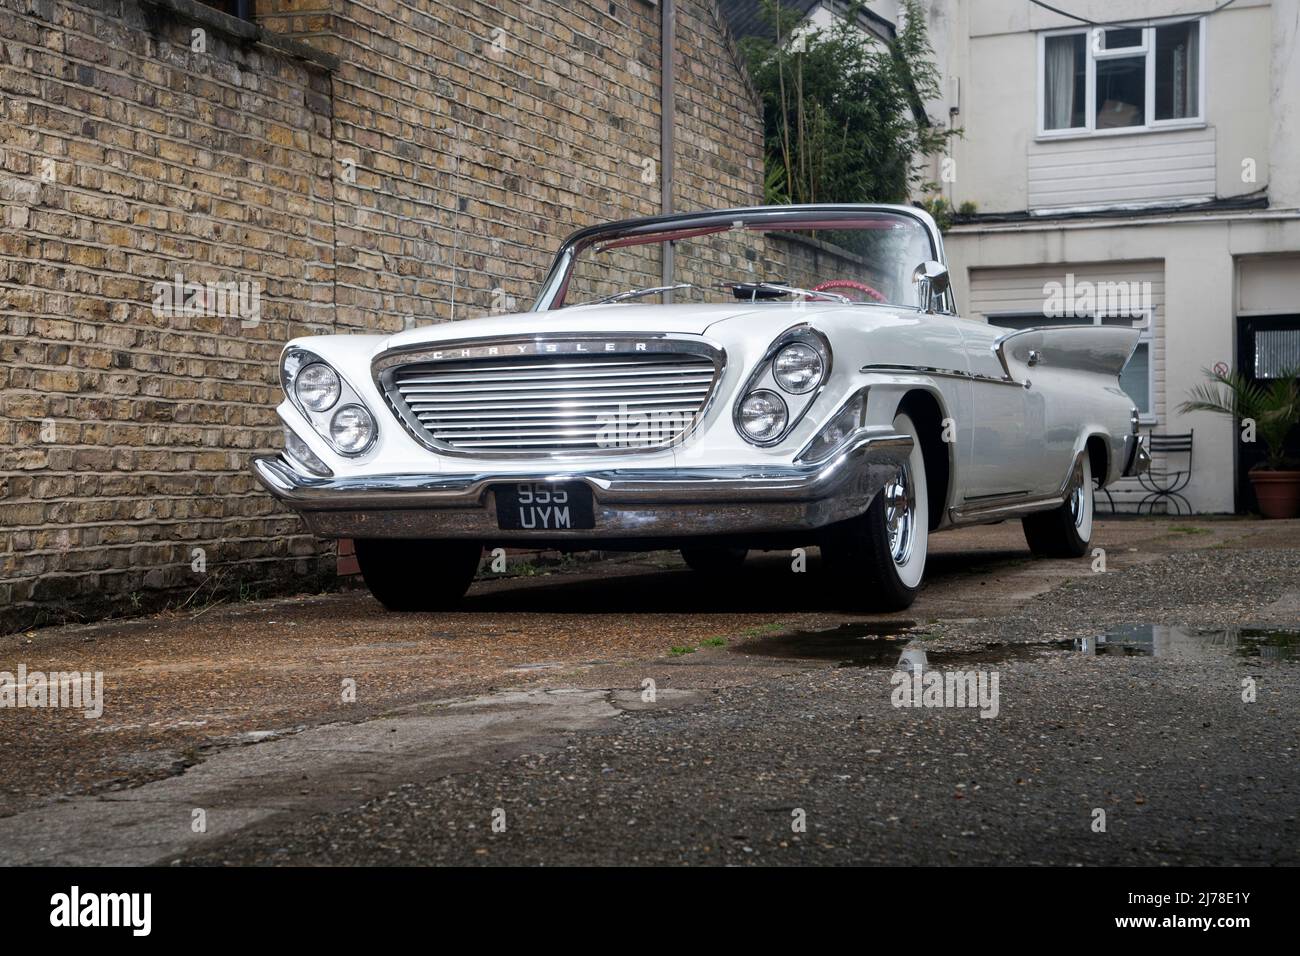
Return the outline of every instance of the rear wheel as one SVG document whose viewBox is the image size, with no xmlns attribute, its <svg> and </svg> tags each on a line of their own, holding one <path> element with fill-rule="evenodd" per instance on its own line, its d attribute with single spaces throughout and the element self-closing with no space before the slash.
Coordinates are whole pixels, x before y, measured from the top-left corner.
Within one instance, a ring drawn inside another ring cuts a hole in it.
<svg viewBox="0 0 1300 956">
<path fill-rule="evenodd" d="M 880 611 L 903 610 L 912 604 L 920 588 L 928 549 L 928 499 L 925 469 L 919 432 L 909 415 L 901 413 L 894 420 L 895 431 L 913 437 L 913 450 L 895 477 L 882 488 L 864 514 L 830 528 L 822 542 L 822 554 L 835 583 L 857 605 Z"/>
<path fill-rule="evenodd" d="M 748 554 L 747 549 L 739 548 L 705 547 L 696 546 L 681 549 L 682 557 L 690 568 L 697 572 L 713 575 L 727 575 L 739 572 Z"/>
<path fill-rule="evenodd" d="M 477 571 L 482 549 L 478 542 L 396 539 L 356 539 L 355 545 L 356 556 L 365 582 L 373 596 L 390 611 L 405 612 L 444 610 L 455 606 L 465 594 Z"/>
<path fill-rule="evenodd" d="M 1067 558 L 1080 557 L 1087 554 L 1092 534 L 1094 507 L 1094 489 L 1089 457 L 1086 453 L 1074 473 L 1074 487 L 1066 501 L 1052 510 L 1024 516 L 1022 523 L 1026 539 L 1033 554 L 1040 557 Z"/>
</svg>

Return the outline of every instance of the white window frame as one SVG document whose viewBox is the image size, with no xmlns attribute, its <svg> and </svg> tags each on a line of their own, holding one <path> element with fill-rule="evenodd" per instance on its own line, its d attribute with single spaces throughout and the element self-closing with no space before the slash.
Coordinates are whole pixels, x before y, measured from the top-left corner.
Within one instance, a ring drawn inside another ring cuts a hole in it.
<svg viewBox="0 0 1300 956">
<path fill-rule="evenodd" d="M 1038 34 L 1036 100 L 1037 138 L 1043 140 L 1068 139 L 1136 134 L 1171 129 L 1201 128 L 1206 126 L 1206 81 L 1207 17 L 1179 17 L 1147 21 L 1143 24 L 1074 28 L 1043 31 Z M 1198 79 L 1198 108 L 1196 117 L 1161 120 L 1155 120 L 1155 28 L 1193 21 L 1199 24 Z M 1045 129 L 1045 45 L 1049 37 L 1085 35 L 1085 126 L 1056 129 Z M 1145 82 L 1144 125 L 1103 129 L 1095 129 L 1096 97 L 1096 60 L 1133 57 L 1140 54 L 1145 56 Z M 1142 45 L 1110 50 L 1098 50 L 1104 29 L 1142 29 Z"/>
<path fill-rule="evenodd" d="M 1148 349 L 1148 367 L 1147 388 L 1149 411 L 1139 413 L 1139 423 L 1144 426 L 1154 426 L 1158 424 L 1156 411 L 1154 344 L 1153 335 L 1154 309 L 1139 309 L 1123 315 L 1096 312 L 1089 314 L 1069 316 L 1074 320 L 1069 323 L 1058 323 L 1047 328 L 1059 328 L 1067 324 L 1080 325 L 1101 325 L 1104 318 L 1117 318 L 1132 319 L 1134 328 L 1139 328 L 1141 332 L 1137 345 L 1146 345 Z M 1043 311 L 1026 310 L 1022 311 L 1001 311 L 984 314 L 986 324 L 997 326 L 999 319 L 1025 319 L 1042 318 L 1046 315 Z"/>
</svg>

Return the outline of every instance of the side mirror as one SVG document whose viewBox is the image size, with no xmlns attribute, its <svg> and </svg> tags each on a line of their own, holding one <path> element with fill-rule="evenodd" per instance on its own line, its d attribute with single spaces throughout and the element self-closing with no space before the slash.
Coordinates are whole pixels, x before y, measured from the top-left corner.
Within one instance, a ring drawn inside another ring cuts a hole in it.
<svg viewBox="0 0 1300 956">
<path fill-rule="evenodd" d="M 935 260 L 928 260 L 917 266 L 913 273 L 913 281 L 917 288 L 919 305 L 926 311 L 932 313 L 936 311 L 934 307 L 934 298 L 943 296 L 949 288 L 950 278 L 946 266 Z"/>
</svg>

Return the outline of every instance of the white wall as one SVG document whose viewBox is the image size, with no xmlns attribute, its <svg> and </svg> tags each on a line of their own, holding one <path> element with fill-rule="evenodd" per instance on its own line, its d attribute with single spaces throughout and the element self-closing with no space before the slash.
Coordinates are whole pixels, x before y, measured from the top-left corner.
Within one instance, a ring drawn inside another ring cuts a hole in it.
<svg viewBox="0 0 1300 956">
<path fill-rule="evenodd" d="M 953 203 L 974 202 L 979 212 L 1013 212 L 1031 209 L 1030 171 L 1052 165 L 1052 151 L 1067 152 L 1081 142 L 1095 144 L 1097 155 L 1121 147 L 1141 160 L 1142 149 L 1150 145 L 1153 156 L 1162 152 L 1161 139 L 1188 135 L 1173 130 L 1054 141 L 1037 136 L 1039 96 L 1038 30 L 1083 26 L 1022 0 L 934 0 L 929 7 L 934 40 L 948 98 L 960 84 L 960 112 L 955 119 L 966 135 L 951 145 L 958 178 L 944 190 Z M 1153 190 L 1149 199 L 1194 198 L 1202 193 L 1209 174 L 1217 196 L 1239 196 L 1268 186 L 1272 162 L 1285 164 L 1278 198 L 1292 208 L 1300 205 L 1300 56 L 1294 44 L 1296 0 L 1241 0 L 1208 18 L 1206 26 L 1206 125 L 1200 141 L 1204 150 L 1187 184 Z M 1121 15 L 1136 19 L 1183 15 L 1212 7 L 1192 0 L 1130 0 L 1121 6 L 1106 0 L 1081 0 L 1063 6 L 1089 19 L 1112 20 Z M 1132 202 L 1136 175 L 1117 182 L 1114 203 Z M 1243 182 L 1241 163 L 1246 157 L 1254 160 L 1254 182 Z M 1076 184 L 1065 183 L 1066 190 L 1088 188 L 1085 165 Z M 1213 153 L 1214 167 L 1207 172 L 1203 157 Z M 1105 203 L 1108 197 L 1094 189 L 1094 203 Z M 1283 148 L 1272 148 L 1271 141 L 1284 143 Z"/>
<path fill-rule="evenodd" d="M 1273 100 L 1270 134 L 1271 177 L 1269 183 L 1270 202 L 1276 207 L 1300 208 L 1300 0 L 1274 0 L 1272 7 L 1272 73 L 1270 87 Z"/>
<path fill-rule="evenodd" d="M 972 309 L 972 274 L 985 269 L 1008 269 L 1033 264 L 1064 272 L 1092 262 L 1090 274 L 1119 280 L 1136 263 L 1156 257 L 1164 259 L 1163 307 L 1160 311 L 1160 358 L 1162 378 L 1157 399 L 1160 432 L 1195 431 L 1195 463 L 1187 495 L 1198 512 L 1225 512 L 1233 510 L 1235 429 L 1227 419 L 1205 413 L 1183 415 L 1176 410 L 1192 386 L 1203 381 L 1202 370 L 1222 361 L 1234 365 L 1236 316 L 1239 295 L 1236 263 L 1245 257 L 1300 252 L 1300 218 L 1288 212 L 1255 211 L 1214 218 L 1192 215 L 975 227 L 957 226 L 944 238 L 960 310 Z M 974 306 L 983 308 L 977 281 Z M 1290 259 L 1280 267 L 1285 276 L 1289 264 L 1300 259 Z M 1294 291 L 1300 297 L 1300 276 Z"/>
</svg>

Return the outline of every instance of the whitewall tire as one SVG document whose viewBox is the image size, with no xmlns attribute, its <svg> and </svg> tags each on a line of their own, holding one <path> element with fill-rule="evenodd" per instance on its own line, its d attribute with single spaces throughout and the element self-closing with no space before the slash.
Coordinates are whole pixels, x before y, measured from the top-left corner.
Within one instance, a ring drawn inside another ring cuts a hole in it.
<svg viewBox="0 0 1300 956">
<path fill-rule="evenodd" d="M 1093 531 L 1095 490 L 1089 457 L 1085 452 L 1074 472 L 1071 491 L 1065 502 L 1052 510 L 1029 515 L 1022 519 L 1025 536 L 1031 550 L 1036 556 L 1063 558 L 1080 557 L 1088 553 Z"/>
<path fill-rule="evenodd" d="M 838 589 L 849 589 L 845 595 L 856 605 L 882 611 L 895 611 L 907 608 L 913 603 L 922 583 L 928 550 L 929 521 L 927 480 L 920 435 L 911 417 L 901 411 L 894 419 L 895 432 L 913 437 L 913 447 L 907 461 L 877 495 L 862 515 L 829 529 L 822 543 L 823 557 Z"/>
</svg>

